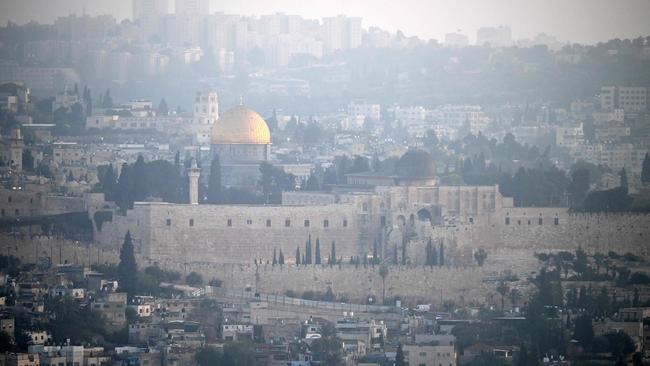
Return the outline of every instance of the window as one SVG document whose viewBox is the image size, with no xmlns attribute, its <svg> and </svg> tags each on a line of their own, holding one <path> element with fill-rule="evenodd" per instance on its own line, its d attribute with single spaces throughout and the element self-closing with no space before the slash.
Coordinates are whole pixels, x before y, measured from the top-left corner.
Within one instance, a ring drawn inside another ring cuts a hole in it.
<svg viewBox="0 0 650 366">
<path fill-rule="evenodd" d="M 194 219 L 192 218 L 190 219 L 189 220 L 189 226 L 192 227 L 194 226 Z"/>
<path fill-rule="evenodd" d="M 166 219 L 166 226 L 171 226 L 171 219 Z"/>
<path fill-rule="evenodd" d="M 531 220 L 528 220 L 528 225 L 531 225 Z"/>
<path fill-rule="evenodd" d="M 510 225 L 510 219 L 511 218 L 507 217 L 505 219 L 505 225 Z"/>
<path fill-rule="evenodd" d="M 517 225 L 521 225 L 521 220 L 517 220 Z"/>
<path fill-rule="evenodd" d="M 252 219 L 247 219 L 246 221 L 247 225 L 251 225 L 252 223 Z"/>
<path fill-rule="evenodd" d="M 469 219 L 469 223 L 472 224 L 474 223 L 474 220 L 471 216 Z"/>
<path fill-rule="evenodd" d="M 381 216 L 380 219 L 380 226 L 382 227 L 386 226 L 386 218 L 385 216 Z"/>
<path fill-rule="evenodd" d="M 538 225 L 543 225 L 543 220 L 544 219 L 540 218 L 538 220 Z"/>
<path fill-rule="evenodd" d="M 291 223 L 290 219 L 286 219 L 285 222 L 285 227 L 290 227 Z"/>
<path fill-rule="evenodd" d="M 363 203 L 362 206 L 362 210 L 363 212 L 367 212 L 368 210 L 368 205 L 367 203 Z"/>
<path fill-rule="evenodd" d="M 554 218 L 554 225 L 559 225 L 559 218 L 555 217 L 557 218 Z"/>
<path fill-rule="evenodd" d="M 427 355 L 427 353 L 425 352 L 421 352 L 420 351 L 419 356 L 424 357 L 428 356 Z"/>
<path fill-rule="evenodd" d="M 325 219 L 327 220 L 324 220 L 323 225 L 326 229 L 327 228 L 329 227 L 329 220 Z"/>
<path fill-rule="evenodd" d="M 7 200 L 10 204 L 12 202 L 12 198 L 10 195 Z"/>
<path fill-rule="evenodd" d="M 230 227 L 232 226 L 232 219 L 228 219 L 227 222 L 227 226 Z"/>
<path fill-rule="evenodd" d="M 310 222 L 307 218 L 305 221 L 304 219 L 304 227 L 308 227 L 310 226 Z"/>
<path fill-rule="evenodd" d="M 266 227 L 271 227 L 271 221 L 272 220 L 268 219 L 266 221 Z"/>
<path fill-rule="evenodd" d="M 347 227 L 348 226 L 348 222 L 347 219 L 343 219 L 343 227 Z"/>
</svg>

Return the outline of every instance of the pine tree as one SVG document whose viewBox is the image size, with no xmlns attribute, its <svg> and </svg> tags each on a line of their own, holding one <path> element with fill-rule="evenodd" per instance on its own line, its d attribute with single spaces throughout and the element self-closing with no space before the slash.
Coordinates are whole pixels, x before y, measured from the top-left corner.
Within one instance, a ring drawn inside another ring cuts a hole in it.
<svg viewBox="0 0 650 366">
<path fill-rule="evenodd" d="M 276 250 L 274 247 L 273 254 L 272 265 L 276 265 L 277 263 L 277 257 Z"/>
<path fill-rule="evenodd" d="M 444 245 L 443 242 L 441 242 L 439 248 L 439 266 L 441 266 L 441 267 L 445 265 L 444 249 Z"/>
<path fill-rule="evenodd" d="M 166 102 L 165 98 L 162 98 L 160 102 L 158 107 L 158 111 L 159 115 L 164 116 L 168 115 L 169 112 L 167 103 Z"/>
<path fill-rule="evenodd" d="M 134 248 L 131 236 L 130 231 L 127 231 L 120 253 L 120 261 L 118 265 L 117 271 L 119 282 L 119 288 L 121 292 L 126 292 L 129 299 L 131 299 L 135 293 L 137 285 L 137 265 L 134 254 Z"/>
<path fill-rule="evenodd" d="M 335 241 L 332 241 L 331 247 L 330 260 L 330 265 L 334 265 L 337 263 L 336 254 L 336 246 Z"/>
<path fill-rule="evenodd" d="M 299 245 L 296 249 L 295 259 L 296 261 L 296 265 L 300 265 L 301 263 L 301 257 Z"/>
<path fill-rule="evenodd" d="M 321 263 L 320 242 L 318 237 L 316 240 L 315 253 L 315 263 L 316 265 L 320 265 Z"/>
<path fill-rule="evenodd" d="M 404 238 L 402 241 L 402 258 L 401 263 L 402 265 L 406 265 L 406 256 L 407 258 L 406 251 L 406 241 Z"/>
<path fill-rule="evenodd" d="M 215 204 L 223 203 L 223 198 L 221 180 L 221 173 L 220 160 L 218 154 L 215 154 L 212 160 L 210 168 L 210 173 L 208 185 L 208 203 Z"/>
<path fill-rule="evenodd" d="M 284 256 L 281 248 L 279 252 L 279 257 L 278 262 L 280 265 L 284 265 L 285 263 Z"/>
<path fill-rule="evenodd" d="M 426 248 L 426 258 L 425 265 L 430 266 L 432 266 L 432 252 L 433 250 L 431 238 L 429 238 Z"/>
</svg>

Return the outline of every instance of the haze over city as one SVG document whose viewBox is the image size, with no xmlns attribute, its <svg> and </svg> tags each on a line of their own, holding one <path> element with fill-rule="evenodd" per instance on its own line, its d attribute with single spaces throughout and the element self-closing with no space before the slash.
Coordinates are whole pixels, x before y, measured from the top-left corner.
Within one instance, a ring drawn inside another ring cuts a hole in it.
<svg viewBox="0 0 650 366">
<path fill-rule="evenodd" d="M 459 30 L 467 34 L 474 35 L 477 29 L 484 26 L 506 25 L 512 27 L 515 38 L 530 38 L 540 33 L 554 35 L 563 42 L 594 43 L 614 38 L 634 38 L 650 33 L 650 23 L 646 21 L 650 10 L 650 2 L 643 0 L 627 0 L 621 3 L 605 0 L 577 0 L 573 1 L 553 0 L 532 0 L 528 1 L 506 0 L 485 1 L 479 0 L 462 0 L 458 1 L 440 0 L 346 0 L 325 1 L 315 0 L 300 1 L 294 0 L 279 0 L 273 1 L 259 0 L 234 2 L 230 1 L 210 0 L 210 10 L 243 15 L 257 15 L 279 12 L 313 18 L 343 14 L 363 17 L 365 27 L 376 26 L 392 31 L 401 30 L 407 35 L 443 40 L 445 34 Z M 0 23 L 11 21 L 23 23 L 33 20 L 41 22 L 50 23 L 59 16 L 75 13 L 81 15 L 83 11 L 89 14 L 111 14 L 119 20 L 132 17 L 130 0 L 114 0 L 110 1 L 96 0 L 8 0 L 0 4 Z M 170 11 L 174 10 L 174 2 L 170 0 Z"/>
<path fill-rule="evenodd" d="M 123 0 L 28 0 L 0 2 L 0 366 L 650 366 L 650 31 L 650 1 L 462 0 L 455 1 Z"/>
</svg>

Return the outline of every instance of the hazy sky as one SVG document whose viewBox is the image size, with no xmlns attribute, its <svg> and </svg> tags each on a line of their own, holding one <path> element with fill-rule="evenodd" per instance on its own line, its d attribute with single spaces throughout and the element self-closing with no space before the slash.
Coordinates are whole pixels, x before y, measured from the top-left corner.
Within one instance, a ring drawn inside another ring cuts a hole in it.
<svg viewBox="0 0 650 366">
<path fill-rule="evenodd" d="M 344 14 L 363 17 L 363 27 L 376 26 L 393 31 L 400 29 L 406 34 L 443 40 L 445 33 L 460 30 L 474 40 L 477 27 L 485 26 L 508 25 L 512 28 L 514 38 L 527 38 L 542 32 L 557 36 L 559 40 L 592 43 L 613 38 L 626 38 L 650 35 L 650 0 L 227 0 L 211 0 L 211 10 L 246 15 L 257 15 L 278 12 L 297 14 L 310 18 Z M 20 23 L 35 20 L 41 22 L 52 22 L 56 17 L 73 13 L 81 14 L 83 9 L 90 14 L 110 13 L 119 19 L 131 17 L 131 0 L 0 0 L 0 21 L 3 25 L 9 20 Z"/>
</svg>

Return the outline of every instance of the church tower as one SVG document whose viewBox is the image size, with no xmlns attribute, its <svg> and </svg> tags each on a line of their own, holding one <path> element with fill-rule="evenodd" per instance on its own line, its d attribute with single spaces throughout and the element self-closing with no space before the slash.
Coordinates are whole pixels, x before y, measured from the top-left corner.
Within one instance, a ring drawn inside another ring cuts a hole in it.
<svg viewBox="0 0 650 366">
<path fill-rule="evenodd" d="M 189 184 L 189 204 L 199 204 L 199 196 L 198 192 L 199 188 L 199 182 L 200 170 L 197 165 L 196 159 L 192 159 L 191 166 L 188 170 Z"/>
</svg>

